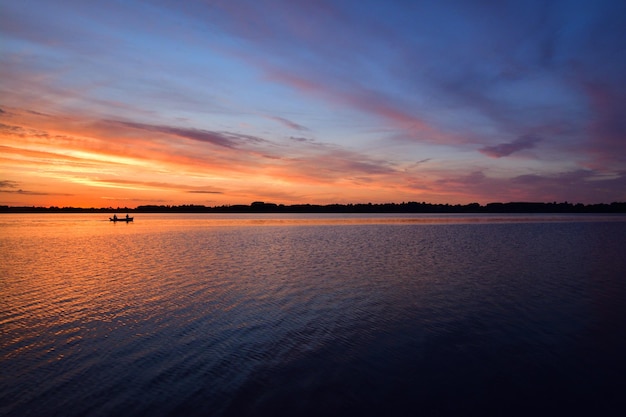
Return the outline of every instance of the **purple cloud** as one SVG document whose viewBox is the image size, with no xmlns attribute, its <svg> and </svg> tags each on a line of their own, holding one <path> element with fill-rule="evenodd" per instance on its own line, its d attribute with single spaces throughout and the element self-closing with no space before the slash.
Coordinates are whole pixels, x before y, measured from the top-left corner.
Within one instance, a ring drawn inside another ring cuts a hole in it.
<svg viewBox="0 0 626 417">
<path fill-rule="evenodd" d="M 43 196 L 52 195 L 69 196 L 72 194 L 62 194 L 56 193 L 38 192 L 34 191 L 26 190 L 19 188 L 19 183 L 15 181 L 7 180 L 0 180 L 0 193 L 16 194 L 23 195 Z"/>
<path fill-rule="evenodd" d="M 9 189 L 13 189 L 18 188 L 18 183 L 14 181 L 8 180 L 0 180 L 0 189 L 4 189 L 8 188 Z"/>
<path fill-rule="evenodd" d="M 301 131 L 305 131 L 309 130 L 308 128 L 285 118 L 276 116 L 268 116 L 269 119 L 276 121 L 292 129 Z"/>
<path fill-rule="evenodd" d="M 497 158 L 505 157 L 522 150 L 532 148 L 542 139 L 533 135 L 524 135 L 513 141 L 508 143 L 502 143 L 497 145 L 484 147 L 478 151 L 490 157 Z"/>
<path fill-rule="evenodd" d="M 232 149 L 237 147 L 243 139 L 250 142 L 265 142 L 265 140 L 255 136 L 228 132 L 220 132 L 194 128 L 187 128 L 174 126 L 158 125 L 154 125 L 135 122 L 117 121 L 108 121 L 116 124 L 132 128 L 137 129 L 177 136 L 197 141 L 211 144 Z"/>
<path fill-rule="evenodd" d="M 487 176 L 483 171 L 476 171 L 463 175 L 450 175 L 432 183 L 421 184 L 416 182 L 416 188 L 420 188 L 434 193 L 438 192 L 456 195 L 467 195 L 475 198 L 483 203 L 498 201 L 565 201 L 585 203 L 595 203 L 603 201 L 626 201 L 626 191 L 617 192 L 614 190 L 626 190 L 626 171 L 617 172 L 607 176 L 602 171 L 586 170 L 575 170 L 551 174 L 526 174 L 508 178 Z"/>
<path fill-rule="evenodd" d="M 615 192 L 615 190 L 626 190 L 626 171 L 616 173 L 607 177 L 601 171 L 589 170 L 578 170 L 569 172 L 564 172 L 552 175 L 522 175 L 511 179 L 511 187 L 523 189 L 527 194 L 544 201 L 560 201 L 564 200 L 587 203 L 602 201 L 626 201 L 626 192 Z"/>
<path fill-rule="evenodd" d="M 312 143 L 314 139 L 302 137 L 298 137 L 290 136 L 289 139 L 296 142 L 305 143 Z"/>
</svg>

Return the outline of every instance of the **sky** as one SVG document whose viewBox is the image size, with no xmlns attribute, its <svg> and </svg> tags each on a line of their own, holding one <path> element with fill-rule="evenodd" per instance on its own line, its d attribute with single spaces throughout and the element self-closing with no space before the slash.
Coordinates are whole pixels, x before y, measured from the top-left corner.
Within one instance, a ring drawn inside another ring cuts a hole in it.
<svg viewBox="0 0 626 417">
<path fill-rule="evenodd" d="M 197 204 L 216 206 L 266 201 L 281 204 L 381 203 L 410 201 L 457 204 L 520 201 L 595 203 L 626 201 L 626 1 L 392 1 L 299 1 L 131 1 L 1 0 L 0 5 L 0 204 L 14 206 L 134 207 L 147 204 L 166 205 Z"/>
</svg>

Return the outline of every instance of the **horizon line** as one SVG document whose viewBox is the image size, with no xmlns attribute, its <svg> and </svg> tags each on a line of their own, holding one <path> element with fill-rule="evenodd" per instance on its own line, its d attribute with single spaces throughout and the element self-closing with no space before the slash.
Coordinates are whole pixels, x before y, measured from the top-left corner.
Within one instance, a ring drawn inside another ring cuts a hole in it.
<svg viewBox="0 0 626 417">
<path fill-rule="evenodd" d="M 308 209 L 317 211 L 322 210 L 343 209 L 343 211 L 370 209 L 380 209 L 386 211 L 393 209 L 406 210 L 421 208 L 474 210 L 497 209 L 535 209 L 544 208 L 577 210 L 575 209 L 605 208 L 609 207 L 626 212 L 626 201 L 614 201 L 610 203 L 574 203 L 566 201 L 558 202 L 525 201 L 493 202 L 482 204 L 475 202 L 465 204 L 443 203 L 434 203 L 411 201 L 397 203 L 393 202 L 379 203 L 335 203 L 325 204 L 305 203 L 287 204 L 258 201 L 247 204 L 240 204 L 208 206 L 201 204 L 180 204 L 176 205 L 164 204 L 145 204 L 132 207 L 110 207 L 50 206 L 13 206 L 0 204 L 0 212 L 27 211 L 125 211 L 174 210 L 178 212 L 188 210 L 192 212 L 202 210 L 225 211 L 248 210 L 252 211 L 297 210 L 304 213 Z"/>
</svg>

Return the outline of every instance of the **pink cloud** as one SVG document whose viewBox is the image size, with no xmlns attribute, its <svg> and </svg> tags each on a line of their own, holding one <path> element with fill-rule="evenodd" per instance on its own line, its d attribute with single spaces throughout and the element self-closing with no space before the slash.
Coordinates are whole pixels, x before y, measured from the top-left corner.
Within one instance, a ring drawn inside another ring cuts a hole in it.
<svg viewBox="0 0 626 417">
<path fill-rule="evenodd" d="M 626 85 L 616 86 L 596 82 L 584 84 L 592 114 L 592 117 L 588 126 L 588 140 L 585 146 L 586 151 L 592 156 L 590 167 L 601 169 L 609 169 L 616 166 L 622 168 L 626 167 Z"/>
<path fill-rule="evenodd" d="M 421 134 L 420 138 L 426 141 L 441 143 L 453 143 L 459 141 L 437 130 L 426 121 L 406 110 L 409 106 L 404 106 L 389 96 L 379 92 L 354 85 L 349 88 L 336 88 L 313 77 L 307 78 L 274 68 L 259 64 L 264 67 L 267 77 L 271 80 L 288 86 L 308 95 L 321 98 L 332 103 L 343 106 L 347 105 L 358 110 L 375 116 L 390 122 L 392 126 L 412 134 Z"/>
</svg>

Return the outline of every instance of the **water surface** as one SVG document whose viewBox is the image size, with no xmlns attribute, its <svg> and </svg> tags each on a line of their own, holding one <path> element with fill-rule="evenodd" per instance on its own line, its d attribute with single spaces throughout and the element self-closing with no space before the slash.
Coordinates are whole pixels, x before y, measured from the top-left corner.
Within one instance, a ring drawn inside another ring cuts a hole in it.
<svg viewBox="0 0 626 417">
<path fill-rule="evenodd" d="M 124 416 L 429 415 L 529 415 L 565 414 L 578 411 L 613 416 L 625 410 L 622 389 L 626 384 L 626 306 L 626 218 L 622 216 L 566 215 L 162 215 L 135 214 L 135 223 L 114 224 L 101 214 L 0 215 L 0 415 Z"/>
</svg>

